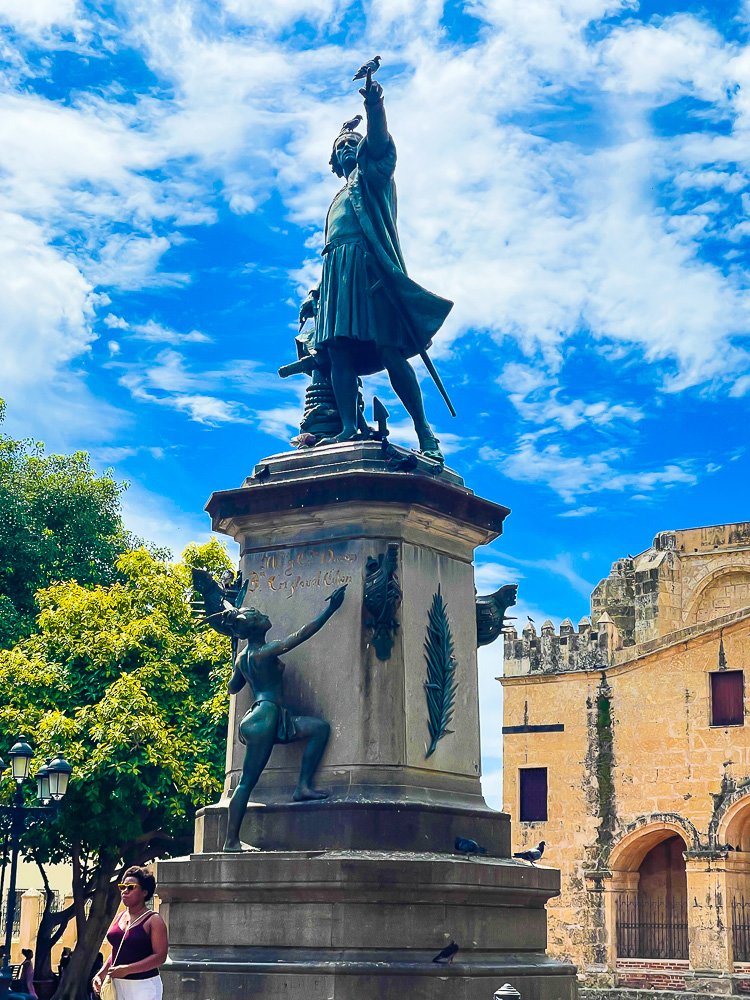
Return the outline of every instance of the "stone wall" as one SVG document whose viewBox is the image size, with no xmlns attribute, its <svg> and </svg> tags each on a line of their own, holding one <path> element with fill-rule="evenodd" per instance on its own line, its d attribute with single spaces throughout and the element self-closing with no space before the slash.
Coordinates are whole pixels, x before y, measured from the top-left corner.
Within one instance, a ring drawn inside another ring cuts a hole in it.
<svg viewBox="0 0 750 1000">
<path fill-rule="evenodd" d="M 722 811 L 730 801 L 750 814 L 750 735 L 746 726 L 711 727 L 709 675 L 723 664 L 729 669 L 741 669 L 750 662 L 750 609 L 723 619 L 721 628 L 692 626 L 685 639 L 653 641 L 651 651 L 621 650 L 624 662 L 602 668 L 530 673 L 505 677 L 504 808 L 513 816 L 513 843 L 517 849 L 546 840 L 545 862 L 562 870 L 562 896 L 549 904 L 549 946 L 552 954 L 574 961 L 583 973 L 614 967 L 614 930 L 611 906 L 612 890 L 624 885 L 652 845 L 676 833 L 683 837 L 686 848 L 698 852 L 688 865 L 688 897 L 697 901 L 689 910 L 691 956 L 704 967 L 727 971 L 728 925 L 732 921 L 725 892 L 750 885 L 750 874 L 731 881 L 722 852 Z M 548 768 L 548 821 L 519 824 L 518 774 L 521 767 Z"/>
</svg>

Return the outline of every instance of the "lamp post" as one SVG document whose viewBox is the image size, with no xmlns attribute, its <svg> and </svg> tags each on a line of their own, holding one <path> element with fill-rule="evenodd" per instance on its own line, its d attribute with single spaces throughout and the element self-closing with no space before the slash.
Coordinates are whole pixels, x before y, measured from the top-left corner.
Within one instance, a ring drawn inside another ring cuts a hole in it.
<svg viewBox="0 0 750 1000">
<path fill-rule="evenodd" d="M 28 1000 L 27 994 L 13 993 L 11 975 L 10 958 L 16 902 L 16 885 L 18 858 L 22 835 L 29 821 L 55 812 L 66 792 L 72 768 L 59 751 L 34 776 L 37 782 L 37 797 L 41 805 L 25 806 L 22 786 L 29 776 L 30 764 L 35 752 L 22 735 L 8 753 L 11 773 L 16 785 L 11 805 L 0 807 L 0 815 L 9 819 L 10 876 L 8 886 L 4 941 L 5 949 L 0 974 L 0 1000 Z M 6 767 L 0 759 L 0 775 Z"/>
</svg>

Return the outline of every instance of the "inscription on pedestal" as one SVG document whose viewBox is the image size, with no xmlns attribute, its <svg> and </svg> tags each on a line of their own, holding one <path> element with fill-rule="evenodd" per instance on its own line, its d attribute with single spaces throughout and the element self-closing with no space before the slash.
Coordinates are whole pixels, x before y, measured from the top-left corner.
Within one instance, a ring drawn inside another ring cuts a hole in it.
<svg viewBox="0 0 750 1000">
<path fill-rule="evenodd" d="M 244 565 L 245 578 L 248 582 L 247 594 L 260 596 L 269 592 L 282 595 L 290 599 L 300 592 L 333 589 L 352 582 L 352 575 L 358 565 L 358 554 L 341 546 L 325 546 L 300 549 L 282 549 L 246 554 Z"/>
</svg>

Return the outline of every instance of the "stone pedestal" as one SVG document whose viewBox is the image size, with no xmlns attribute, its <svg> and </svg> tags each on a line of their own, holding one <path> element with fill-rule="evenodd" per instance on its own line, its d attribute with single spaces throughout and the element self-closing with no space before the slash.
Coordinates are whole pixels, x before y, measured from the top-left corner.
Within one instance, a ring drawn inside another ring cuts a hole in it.
<svg viewBox="0 0 750 1000">
<path fill-rule="evenodd" d="M 509 817 L 488 808 L 481 794 L 473 551 L 499 535 L 508 509 L 475 496 L 455 473 L 418 458 L 409 471 L 394 470 L 376 441 L 274 456 L 261 462 L 242 488 L 213 494 L 208 506 L 214 527 L 239 541 L 242 574 L 249 583 L 245 604 L 257 607 L 275 623 L 270 638 L 286 636 L 319 614 L 333 589 L 347 583 L 345 604 L 317 635 L 285 657 L 285 698 L 293 713 L 317 716 L 331 722 L 331 737 L 316 780 L 331 796 L 323 802 L 290 803 L 299 768 L 301 745 L 276 746 L 247 811 L 241 838 L 261 849 L 256 855 L 218 855 L 224 837 L 228 797 L 238 780 L 245 749 L 237 738 L 237 724 L 252 702 L 247 690 L 231 700 L 225 797 L 198 813 L 193 856 L 159 864 L 159 886 L 172 941 L 167 990 L 174 997 L 285 996 L 297 991 L 312 1000 L 385 998 L 407 989 L 415 997 L 488 998 L 505 980 L 515 983 L 524 998 L 572 997 L 575 970 L 545 958 L 546 900 L 559 891 L 559 873 L 510 861 Z M 429 756 L 426 641 L 430 609 L 438 592 L 447 612 L 455 662 L 455 704 L 448 732 Z M 389 550 L 397 555 L 396 575 L 403 595 L 389 658 L 378 659 L 362 603 L 368 562 Z M 489 853 L 480 860 L 457 858 L 453 847 L 456 836 L 475 838 Z M 448 969 L 430 961 L 452 936 L 462 945 L 458 960 Z"/>
</svg>

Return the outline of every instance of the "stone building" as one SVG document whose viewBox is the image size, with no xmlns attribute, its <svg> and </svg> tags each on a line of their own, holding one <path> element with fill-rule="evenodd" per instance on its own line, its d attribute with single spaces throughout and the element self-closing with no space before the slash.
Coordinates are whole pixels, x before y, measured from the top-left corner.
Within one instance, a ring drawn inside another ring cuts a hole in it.
<svg viewBox="0 0 750 1000">
<path fill-rule="evenodd" d="M 720 993 L 750 991 L 750 737 L 745 721 L 744 672 L 750 665 L 750 522 L 659 533 L 647 551 L 618 560 L 591 596 L 591 619 L 562 623 L 558 632 L 546 621 L 539 636 L 532 625 L 505 635 L 504 684 L 504 808 L 514 818 L 513 841 L 521 847 L 546 841 L 544 862 L 562 870 L 562 892 L 549 906 L 549 952 L 575 962 L 583 979 L 593 984 L 683 989 Z"/>
</svg>

